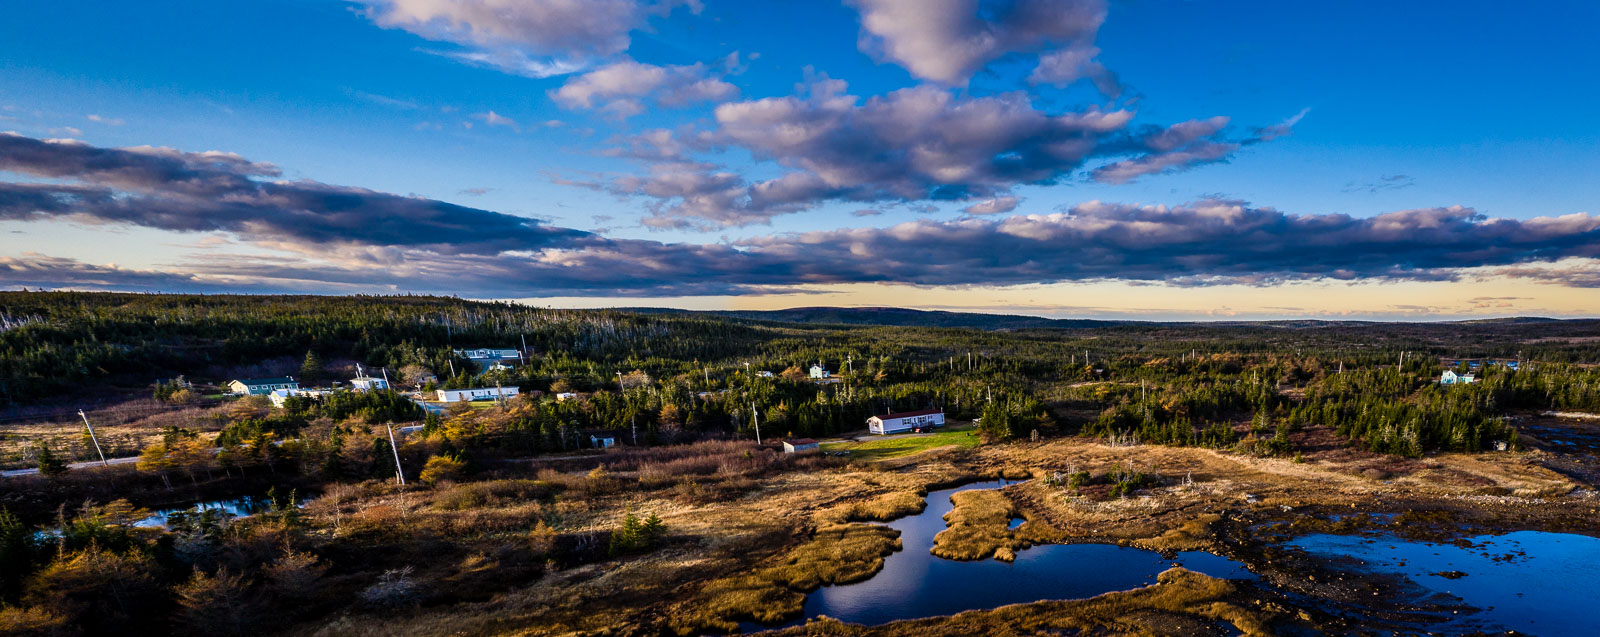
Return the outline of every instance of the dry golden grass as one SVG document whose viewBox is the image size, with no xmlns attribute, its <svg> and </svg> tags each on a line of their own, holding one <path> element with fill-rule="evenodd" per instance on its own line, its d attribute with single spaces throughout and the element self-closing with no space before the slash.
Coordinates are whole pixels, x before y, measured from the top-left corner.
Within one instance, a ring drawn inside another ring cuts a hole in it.
<svg viewBox="0 0 1600 637">
<path fill-rule="evenodd" d="M 915 491 L 898 491 L 885 494 L 867 502 L 857 503 L 847 508 L 847 519 L 857 521 L 889 521 L 910 515 L 921 513 L 926 507 L 926 489 L 920 489 Z"/>
<path fill-rule="evenodd" d="M 991 557 L 1001 548 L 1021 548 L 1008 527 L 1015 510 L 1009 498 L 1000 490 L 985 490 L 959 491 L 950 497 L 955 508 L 943 517 L 949 527 L 936 536 L 931 551 L 934 556 L 953 560 L 976 560 Z"/>
<path fill-rule="evenodd" d="M 1187 522 L 1176 528 L 1170 529 L 1157 537 L 1137 542 L 1139 546 L 1159 551 L 1180 551 L 1203 550 L 1213 546 L 1215 533 L 1211 526 L 1221 520 L 1221 516 L 1213 513 L 1207 513 Z"/>
<path fill-rule="evenodd" d="M 737 620 L 752 619 L 763 622 L 775 622 L 798 615 L 803 609 L 806 593 L 824 585 L 849 583 L 866 579 L 880 570 L 885 556 L 900 548 L 899 532 L 884 526 L 867 524 L 845 524 L 820 529 L 811 541 L 795 549 L 779 564 L 748 575 L 738 575 L 713 581 L 701 591 L 701 600 L 692 606 L 692 611 L 673 618 L 673 627 L 680 634 L 690 634 L 707 629 L 730 631 L 737 629 Z"/>
<path fill-rule="evenodd" d="M 991 610 L 970 611 L 946 617 L 901 621 L 871 628 L 824 618 L 776 633 L 779 637 L 824 636 L 920 637 L 937 635 L 988 636 L 1004 637 L 1039 634 L 1151 635 L 1215 634 L 1217 622 L 1226 622 L 1245 635 L 1270 635 L 1280 614 L 1262 608 L 1241 605 L 1235 584 L 1175 567 L 1161 574 L 1156 585 L 1130 591 L 1110 593 L 1086 600 L 1035 603 L 1008 606 Z"/>
<path fill-rule="evenodd" d="M 297 627 L 293 634 L 356 635 L 513 634 L 650 634 L 732 629 L 740 619 L 781 620 L 801 612 L 808 589 L 871 576 L 898 543 L 879 526 L 849 521 L 891 519 L 923 510 L 923 493 L 984 475 L 1046 477 L 1070 469 L 1100 472 L 1126 465 L 1164 475 L 1164 484 L 1126 498 L 1092 503 L 1039 479 L 995 491 L 963 491 L 940 542 L 957 559 L 1005 558 L 1025 545 L 1069 541 L 1117 541 L 1163 550 L 1218 549 L 1221 515 L 1300 516 L 1302 507 L 1366 507 L 1404 497 L 1423 505 L 1483 496 L 1483 480 L 1509 492 L 1534 493 L 1560 489 L 1565 481 L 1534 465 L 1529 454 L 1440 455 L 1414 462 L 1388 484 L 1360 473 L 1382 459 L 1354 453 L 1331 459 L 1308 453 L 1308 463 L 1252 458 L 1197 448 L 1111 447 L 1079 438 L 962 450 L 932 450 L 910 457 L 853 466 L 777 467 L 691 475 L 657 489 L 643 489 L 625 466 L 596 480 L 577 470 L 539 476 L 559 492 L 549 501 L 520 491 L 522 481 L 499 481 L 426 489 L 373 485 L 334 490 L 310 508 L 319 528 L 341 542 L 347 529 L 401 548 L 424 540 L 380 534 L 383 526 L 404 528 L 429 542 L 457 545 L 448 553 L 410 557 L 419 566 L 418 579 L 432 590 L 477 589 L 493 593 L 458 601 L 431 600 L 415 611 L 389 614 L 360 613 Z M 814 634 L 1176 634 L 1214 632 L 1225 621 L 1250 634 L 1268 632 L 1273 615 L 1254 605 L 1234 584 L 1173 570 L 1157 586 L 1080 601 L 1042 603 L 864 629 L 824 620 L 809 623 Z M 541 577 L 503 578 L 523 552 L 484 548 L 515 543 L 538 555 L 570 548 L 574 537 L 604 537 L 627 510 L 661 515 L 672 540 L 658 551 L 617 559 L 599 557 L 550 565 Z M 637 458 L 639 465 L 678 462 L 674 457 Z M 1016 529 L 1006 529 L 1007 519 L 1019 515 L 1028 520 Z M 1526 510 L 1546 513 L 1554 504 Z"/>
</svg>

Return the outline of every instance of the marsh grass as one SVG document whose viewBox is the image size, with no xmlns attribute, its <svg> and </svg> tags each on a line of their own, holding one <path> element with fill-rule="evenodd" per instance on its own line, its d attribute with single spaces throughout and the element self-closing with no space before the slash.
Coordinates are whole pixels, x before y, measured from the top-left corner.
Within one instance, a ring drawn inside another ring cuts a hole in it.
<svg viewBox="0 0 1600 637">
<path fill-rule="evenodd" d="M 950 496 L 955 508 L 944 517 L 949 528 L 936 535 L 931 553 L 941 558 L 966 561 L 983 559 L 993 556 L 1014 559 L 1014 549 L 1026 547 L 1027 542 L 1016 538 L 1008 526 L 1016 511 L 1010 499 L 999 490 L 986 489 L 956 492 Z M 1005 554 L 997 555 L 997 549 L 1008 549 Z"/>
<path fill-rule="evenodd" d="M 1283 617 L 1269 606 L 1246 606 L 1241 599 L 1241 592 L 1234 583 L 1175 567 L 1159 575 L 1156 585 L 1129 591 L 1110 593 L 1085 600 L 1047 602 L 1013 605 L 991 610 L 970 611 L 946 617 L 901 621 L 879 626 L 868 627 L 822 618 L 775 633 L 781 637 L 830 636 L 921 637 L 939 635 L 961 635 L 967 637 L 1049 634 L 1142 635 L 1216 634 L 1219 622 L 1225 622 L 1244 635 L 1274 635 L 1275 622 Z"/>
<path fill-rule="evenodd" d="M 843 513 L 847 521 L 889 521 L 910 515 L 921 513 L 927 506 L 926 500 L 927 492 L 924 488 L 914 491 L 897 491 L 882 495 L 869 501 L 856 503 L 848 507 Z"/>
<path fill-rule="evenodd" d="M 689 606 L 691 613 L 673 619 L 673 629 L 680 634 L 692 634 L 707 630 L 734 631 L 740 619 L 751 619 L 762 622 L 777 622 L 797 615 L 802 611 L 806 593 L 824 585 L 852 583 L 866 579 L 882 569 L 885 556 L 901 548 L 898 531 L 881 525 L 865 524 L 840 524 L 819 529 L 812 540 L 790 552 L 779 564 L 761 569 L 752 574 L 737 575 L 713 581 L 700 591 L 702 599 Z"/>
<path fill-rule="evenodd" d="M 1215 532 L 1212 526 L 1221 520 L 1221 516 L 1217 514 L 1203 514 L 1192 520 L 1186 522 L 1177 528 L 1169 529 L 1157 537 L 1137 542 L 1141 546 L 1159 551 L 1180 551 L 1199 550 L 1211 547 L 1214 543 Z"/>
</svg>

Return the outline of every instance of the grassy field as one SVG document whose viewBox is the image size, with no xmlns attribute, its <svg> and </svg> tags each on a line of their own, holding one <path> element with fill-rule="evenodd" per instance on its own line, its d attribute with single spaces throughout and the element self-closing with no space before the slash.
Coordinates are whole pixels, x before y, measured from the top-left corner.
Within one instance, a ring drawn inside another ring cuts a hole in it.
<svg viewBox="0 0 1600 637">
<path fill-rule="evenodd" d="M 825 451 L 848 451 L 852 458 L 875 460 L 906 456 L 929 449 L 953 445 L 968 448 L 977 447 L 981 442 L 973 424 L 951 425 L 928 434 L 909 434 L 904 436 L 870 440 L 862 442 L 849 442 L 827 443 L 820 446 Z"/>
</svg>

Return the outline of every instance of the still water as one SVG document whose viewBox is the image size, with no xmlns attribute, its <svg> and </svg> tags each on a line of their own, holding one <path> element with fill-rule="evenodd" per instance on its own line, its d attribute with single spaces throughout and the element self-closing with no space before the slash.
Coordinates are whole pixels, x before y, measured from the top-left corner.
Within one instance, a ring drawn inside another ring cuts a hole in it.
<svg viewBox="0 0 1600 637">
<path fill-rule="evenodd" d="M 136 522 L 135 527 L 151 528 L 167 526 L 168 518 L 174 513 L 184 511 L 201 512 L 209 510 L 216 510 L 229 514 L 234 517 L 244 517 L 268 510 L 271 505 L 271 498 L 264 496 L 244 496 L 235 498 L 204 501 L 186 506 L 153 510 L 151 515 Z M 297 504 L 302 506 L 308 498 L 301 498 Z"/>
<path fill-rule="evenodd" d="M 929 493 L 925 512 L 887 524 L 901 531 L 903 550 L 886 557 L 884 569 L 868 580 L 851 584 L 823 587 L 808 596 L 804 611 L 805 618 L 826 615 L 847 622 L 875 625 L 897 620 L 919 618 L 1042 600 L 1077 599 L 1154 584 L 1157 575 L 1175 564 L 1216 577 L 1253 580 L 1255 576 L 1240 563 L 1208 552 L 1183 552 L 1171 561 L 1152 551 L 1104 544 L 1040 545 L 1017 552 L 1014 564 L 989 559 L 971 562 L 946 560 L 929 554 L 935 535 L 947 528 L 943 516 L 954 508 L 949 495 L 959 491 L 1000 488 L 1003 482 L 985 482 Z M 746 631 L 772 627 L 747 623 Z M 788 625 L 804 623 L 802 618 Z"/>
<path fill-rule="evenodd" d="M 1581 535 L 1539 532 L 1517 532 L 1504 535 L 1467 538 L 1471 547 L 1400 540 L 1390 536 L 1309 535 L 1288 543 L 1317 556 L 1353 558 L 1365 563 L 1360 567 L 1375 572 L 1399 574 L 1430 590 L 1456 596 L 1467 604 L 1485 610 L 1473 616 L 1515 631 L 1548 637 L 1596 635 L 1600 628 L 1600 578 L 1594 574 L 1600 563 L 1600 539 Z"/>
</svg>

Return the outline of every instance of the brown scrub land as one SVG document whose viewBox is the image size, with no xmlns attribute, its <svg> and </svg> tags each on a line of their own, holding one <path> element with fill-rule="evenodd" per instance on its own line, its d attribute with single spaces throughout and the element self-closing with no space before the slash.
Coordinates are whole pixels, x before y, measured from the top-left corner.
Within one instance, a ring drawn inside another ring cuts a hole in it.
<svg viewBox="0 0 1600 637">
<path fill-rule="evenodd" d="M 537 480 L 482 482 L 422 489 L 376 485 L 333 492 L 308 506 L 313 541 L 392 545 L 421 590 L 421 604 L 401 611 L 357 614 L 295 627 L 290 633 L 395 635 L 468 634 L 691 634 L 736 631 L 741 621 L 773 622 L 797 618 L 807 593 L 823 585 L 860 581 L 881 569 L 882 557 L 901 548 L 895 531 L 870 522 L 918 513 L 927 491 L 987 476 L 1028 480 L 997 490 L 961 493 L 933 552 L 956 559 L 1006 559 L 1036 543 L 1122 543 L 1159 551 L 1204 550 L 1239 559 L 1262 577 L 1258 582 L 1220 580 L 1174 567 L 1148 588 L 1074 601 L 1048 601 L 863 628 L 820 618 L 782 634 L 852 635 L 1027 634 L 1073 631 L 1101 634 L 1188 634 L 1216 632 L 1221 625 L 1247 634 L 1418 629 L 1460 607 L 1429 597 L 1400 581 L 1336 570 L 1277 543 L 1310 532 L 1348 533 L 1379 527 L 1398 536 L 1448 541 L 1459 535 L 1533 529 L 1595 534 L 1597 501 L 1591 486 L 1547 467 L 1555 458 L 1532 440 L 1528 451 L 1430 455 L 1415 460 L 1375 454 L 1336 444 L 1314 428 L 1299 433 L 1300 460 L 1265 458 L 1193 447 L 1111 446 L 1086 438 L 930 449 L 908 457 L 864 462 L 827 457 L 783 458 L 758 470 L 730 467 L 656 489 L 642 489 L 629 471 L 544 471 Z M 630 512 L 657 514 L 668 530 L 661 547 L 636 555 L 606 557 L 603 538 Z M 1093 477 L 1141 475 L 1144 486 L 1114 497 Z M 1092 480 L 1073 487 L 1074 473 L 1088 473 Z M 1379 517 L 1349 513 L 1394 513 L 1388 525 Z M 1006 527 L 1013 515 L 1027 520 L 1015 530 Z"/>
</svg>

